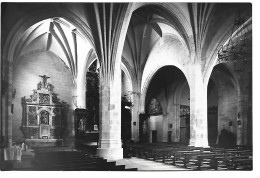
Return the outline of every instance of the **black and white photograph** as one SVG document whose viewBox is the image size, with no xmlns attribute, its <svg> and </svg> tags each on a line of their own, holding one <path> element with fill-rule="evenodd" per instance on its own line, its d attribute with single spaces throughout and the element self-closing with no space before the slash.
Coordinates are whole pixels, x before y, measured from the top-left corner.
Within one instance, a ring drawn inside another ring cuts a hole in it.
<svg viewBox="0 0 260 178">
<path fill-rule="evenodd" d="M 253 109 L 253 86 L 253 47 L 252 33 L 253 29 L 252 16 L 254 2 L 91 2 L 7 2 L 1 2 L 1 50 L 0 155 L 0 172 L 35 171 L 85 171 L 84 176 L 90 171 L 170 172 L 173 177 L 175 172 L 214 172 L 253 172 L 256 168 L 253 153 L 258 152 L 253 147 L 253 125 L 258 118 L 253 117 L 253 110 L 257 112 L 258 108 Z"/>
</svg>

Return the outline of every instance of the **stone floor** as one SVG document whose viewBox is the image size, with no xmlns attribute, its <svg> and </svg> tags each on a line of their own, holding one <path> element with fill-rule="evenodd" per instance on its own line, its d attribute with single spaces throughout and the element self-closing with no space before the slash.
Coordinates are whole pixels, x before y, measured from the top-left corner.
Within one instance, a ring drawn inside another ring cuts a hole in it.
<svg viewBox="0 0 260 178">
<path fill-rule="evenodd" d="M 191 169 L 189 169 L 181 168 L 176 166 L 164 164 L 165 163 L 160 163 L 143 159 L 134 157 L 130 158 L 126 158 L 119 160 L 116 161 L 116 164 L 119 165 L 125 165 L 126 168 L 137 168 L 139 172 L 140 171 L 186 171 Z M 23 151 L 23 158 L 21 162 L 16 162 L 14 165 L 14 170 L 18 170 L 22 168 L 23 169 L 28 170 L 32 169 L 32 167 L 31 162 L 34 156 L 34 150 L 26 150 L 28 151 Z M 43 149 L 43 151 L 51 151 L 48 149 Z M 69 147 L 68 151 L 72 151 L 71 147 L 70 149 Z M 64 151 L 66 151 L 65 147 L 63 150 Z M 59 150 L 61 150 L 60 147 Z M 52 149 L 51 149 L 52 151 L 54 150 Z"/>
<path fill-rule="evenodd" d="M 126 158 L 116 161 L 116 164 L 119 165 L 125 165 L 127 169 L 128 168 L 137 168 L 139 172 L 140 171 L 175 171 L 187 171 L 191 169 L 189 169 L 181 168 L 176 166 L 164 164 L 165 163 L 160 163 L 143 159 L 138 158 L 134 157 L 130 158 Z"/>
</svg>

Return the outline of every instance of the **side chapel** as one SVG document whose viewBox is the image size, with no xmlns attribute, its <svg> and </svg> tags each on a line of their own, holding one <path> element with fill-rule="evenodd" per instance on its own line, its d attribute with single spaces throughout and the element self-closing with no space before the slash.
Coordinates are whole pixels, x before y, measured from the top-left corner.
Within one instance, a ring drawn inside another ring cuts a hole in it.
<svg viewBox="0 0 260 178">
<path fill-rule="evenodd" d="M 62 103 L 59 99 L 56 93 L 54 93 L 54 86 L 47 82 L 48 76 L 44 75 L 43 76 L 39 75 L 43 79 L 37 85 L 37 89 L 33 89 L 33 93 L 29 98 L 23 97 L 23 109 L 24 109 L 22 129 L 26 139 L 25 143 L 32 147 L 42 144 L 45 142 L 50 144 L 49 146 L 57 144 L 62 145 L 62 136 L 64 129 L 64 122 L 62 119 L 62 109 L 63 111 Z"/>
</svg>

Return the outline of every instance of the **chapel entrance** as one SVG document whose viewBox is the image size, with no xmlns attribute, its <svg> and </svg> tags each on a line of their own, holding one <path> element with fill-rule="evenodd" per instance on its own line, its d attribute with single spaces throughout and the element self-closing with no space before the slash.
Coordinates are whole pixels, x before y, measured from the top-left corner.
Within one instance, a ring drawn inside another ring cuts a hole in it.
<svg viewBox="0 0 260 178">
<path fill-rule="evenodd" d="M 148 138 L 150 143 L 155 141 L 155 130 L 157 135 L 157 142 L 181 142 L 185 144 L 189 144 L 190 134 L 190 90 L 185 76 L 181 70 L 174 66 L 164 66 L 157 71 L 154 75 L 147 90 L 145 101 L 145 112 L 148 117 L 147 122 L 147 133 L 149 134 Z"/>
<path fill-rule="evenodd" d="M 83 147 L 83 148 L 87 147 L 88 149 L 92 146 L 96 148 L 98 143 L 99 137 L 99 72 L 98 63 L 96 59 L 90 66 L 88 69 L 86 76 L 86 109 L 80 108 L 76 108 L 75 111 L 75 134 L 76 140 L 75 138 L 75 143 L 77 147 Z"/>
<path fill-rule="evenodd" d="M 238 120 L 240 116 L 238 109 L 238 96 L 237 83 L 233 72 L 231 68 L 225 64 L 221 63 L 221 64 L 216 65 L 213 69 L 208 85 L 208 135 L 209 145 L 212 146 L 218 145 L 219 146 L 223 146 L 227 147 L 236 145 L 236 141 L 237 129 L 239 126 Z"/>
<path fill-rule="evenodd" d="M 152 143 L 157 143 L 157 132 L 158 131 L 154 130 L 152 132 Z"/>
</svg>

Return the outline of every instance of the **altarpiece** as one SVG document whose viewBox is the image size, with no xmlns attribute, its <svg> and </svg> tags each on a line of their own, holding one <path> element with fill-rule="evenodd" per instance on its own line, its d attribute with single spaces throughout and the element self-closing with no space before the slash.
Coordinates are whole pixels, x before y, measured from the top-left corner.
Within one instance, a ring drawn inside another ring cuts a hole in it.
<svg viewBox="0 0 260 178">
<path fill-rule="evenodd" d="M 37 84 L 37 89 L 34 89 L 32 95 L 30 95 L 30 98 L 23 97 L 22 101 L 23 105 L 23 119 L 22 128 L 24 135 L 28 142 L 29 139 L 33 140 L 42 139 L 62 139 L 62 133 L 64 129 L 62 119 L 62 102 L 58 99 L 57 94 L 53 92 L 53 85 L 47 82 L 48 76 L 44 75 L 40 76 L 43 80 Z"/>
</svg>

